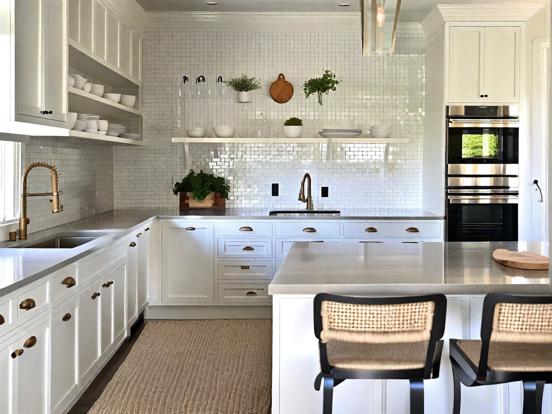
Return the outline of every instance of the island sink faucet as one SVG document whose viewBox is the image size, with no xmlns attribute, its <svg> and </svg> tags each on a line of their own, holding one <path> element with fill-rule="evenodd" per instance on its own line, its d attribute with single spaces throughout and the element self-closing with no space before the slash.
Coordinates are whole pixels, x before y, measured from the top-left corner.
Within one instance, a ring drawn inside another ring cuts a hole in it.
<svg viewBox="0 0 552 414">
<path fill-rule="evenodd" d="M 314 208 L 312 198 L 312 193 L 311 189 L 312 185 L 312 180 L 310 175 L 307 171 L 302 178 L 300 190 L 298 198 L 299 201 L 306 203 L 306 210 L 314 210 Z M 308 185 L 307 194 L 305 197 L 305 183 L 308 179 Z"/>
<path fill-rule="evenodd" d="M 59 178 L 57 169 L 55 166 L 42 162 L 33 162 L 26 167 L 23 173 L 23 184 L 21 198 L 21 210 L 20 214 L 18 236 L 21 241 L 27 239 L 27 227 L 30 222 L 29 218 L 27 216 L 27 197 L 51 196 L 52 212 L 54 214 L 63 211 L 63 207 L 60 203 L 59 196 Z M 31 170 L 37 167 L 42 167 L 50 170 L 51 180 L 51 193 L 28 193 L 28 176 Z"/>
</svg>

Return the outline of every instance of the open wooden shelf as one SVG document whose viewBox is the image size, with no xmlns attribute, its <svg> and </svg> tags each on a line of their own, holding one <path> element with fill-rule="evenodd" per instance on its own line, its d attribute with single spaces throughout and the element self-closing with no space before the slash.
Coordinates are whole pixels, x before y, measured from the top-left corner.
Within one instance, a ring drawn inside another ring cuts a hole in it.
<svg viewBox="0 0 552 414">
<path fill-rule="evenodd" d="M 92 140 L 100 142 L 122 144 L 139 146 L 144 145 L 143 141 L 106 135 L 94 134 L 80 131 L 70 130 L 69 132 L 69 136 L 75 138 L 85 139 Z"/>
<path fill-rule="evenodd" d="M 72 112 L 83 113 L 90 113 L 99 115 L 103 118 L 111 119 L 115 118 L 120 119 L 124 119 L 130 116 L 141 116 L 141 111 L 137 109 L 120 104 L 73 87 L 68 87 L 69 99 L 69 107 Z"/>
<path fill-rule="evenodd" d="M 279 144 L 283 143 L 296 144 L 348 144 L 352 143 L 369 144 L 382 144 L 407 143 L 411 140 L 407 138 L 371 138 L 367 137 L 345 138 L 325 138 L 321 137 L 289 138 L 247 138 L 243 137 L 229 138 L 200 138 L 178 137 L 172 137 L 172 143 L 191 143 L 206 144 L 221 143 L 232 144 L 236 143 L 257 144 Z"/>
</svg>

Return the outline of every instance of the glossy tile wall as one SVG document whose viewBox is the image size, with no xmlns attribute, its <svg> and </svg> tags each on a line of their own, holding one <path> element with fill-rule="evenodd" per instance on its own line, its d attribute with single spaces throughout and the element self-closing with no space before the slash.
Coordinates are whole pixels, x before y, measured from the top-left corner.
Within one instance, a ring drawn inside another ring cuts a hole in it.
<svg viewBox="0 0 552 414">
<path fill-rule="evenodd" d="M 113 151 L 112 146 L 56 143 L 56 139 L 40 138 L 41 143 L 34 142 L 29 144 L 24 144 L 24 155 L 25 165 L 35 161 L 43 161 L 53 164 L 58 168 L 61 194 L 60 199 L 64 208 L 63 212 L 56 214 L 51 214 L 51 205 L 48 197 L 32 197 L 28 199 L 29 232 L 33 232 L 67 223 L 95 214 L 113 209 Z M 29 192 L 49 192 L 51 189 L 50 172 L 43 168 L 34 168 L 29 175 Z"/>
<path fill-rule="evenodd" d="M 229 207 L 289 207 L 299 205 L 296 199 L 301 176 L 306 170 L 313 174 L 315 202 L 320 207 L 421 207 L 422 126 L 425 76 L 423 35 L 416 33 L 403 33 L 399 36 L 397 54 L 362 58 L 359 33 L 191 32 L 146 32 L 143 44 L 143 99 L 145 148 L 115 147 L 114 152 L 115 207 L 157 206 L 175 206 L 177 201 L 170 191 L 171 185 L 191 168 L 208 170 L 229 178 L 232 187 Z M 364 130 L 376 123 L 389 123 L 392 128 L 392 136 L 410 139 L 406 144 L 347 144 L 319 145 L 262 143 L 262 138 L 280 136 L 282 122 L 291 115 L 304 119 L 305 129 L 304 136 L 315 136 L 322 127 L 335 126 L 349 120 Z M 222 123 L 236 126 L 236 136 L 255 137 L 252 144 L 171 144 L 171 137 L 184 134 L 186 128 L 199 125 L 209 131 L 212 125 Z M 301 85 L 308 78 L 322 75 L 324 68 L 334 71 L 341 82 L 336 92 L 324 97 L 324 105 L 319 107 L 315 96 L 305 100 Z M 217 87 L 216 79 L 220 74 L 225 80 L 243 73 L 262 79 L 263 88 L 252 93 L 252 103 L 237 104 L 233 90 Z M 266 91 L 281 71 L 295 87 L 295 94 L 291 101 L 282 105 L 273 102 Z M 185 99 L 179 98 L 180 80 L 184 74 L 192 80 L 201 75 L 207 78 L 200 98 L 196 98 L 197 89 L 193 80 L 183 88 Z M 319 199 L 319 189 L 321 185 L 330 187 L 330 197 Z M 271 183 L 280 183 L 280 197 L 271 197 Z"/>
</svg>

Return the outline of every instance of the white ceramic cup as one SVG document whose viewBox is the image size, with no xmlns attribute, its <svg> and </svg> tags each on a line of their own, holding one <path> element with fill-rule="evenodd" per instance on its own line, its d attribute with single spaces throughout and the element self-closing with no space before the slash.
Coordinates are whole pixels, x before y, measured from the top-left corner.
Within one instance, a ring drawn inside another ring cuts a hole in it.
<svg viewBox="0 0 552 414">
<path fill-rule="evenodd" d="M 98 129 L 101 131 L 106 131 L 108 130 L 109 122 L 106 120 L 99 120 L 98 123 Z"/>
<path fill-rule="evenodd" d="M 93 130 L 98 131 L 99 127 L 98 123 L 100 122 L 97 120 L 87 120 L 87 130 Z"/>
<path fill-rule="evenodd" d="M 72 75 L 75 80 L 75 84 L 74 87 L 78 89 L 82 89 L 84 85 L 87 81 L 87 79 L 82 76 L 78 74 L 74 74 Z"/>
<path fill-rule="evenodd" d="M 100 84 L 92 84 L 91 90 L 90 92 L 95 95 L 99 96 L 103 96 L 105 88 L 104 85 Z"/>
<path fill-rule="evenodd" d="M 88 93 L 90 93 L 92 88 L 92 83 L 88 82 L 86 82 L 83 86 L 82 90 Z"/>
<path fill-rule="evenodd" d="M 136 102 L 136 96 L 132 95 L 122 95 L 121 100 L 121 104 L 122 104 L 129 107 L 134 107 Z"/>
</svg>

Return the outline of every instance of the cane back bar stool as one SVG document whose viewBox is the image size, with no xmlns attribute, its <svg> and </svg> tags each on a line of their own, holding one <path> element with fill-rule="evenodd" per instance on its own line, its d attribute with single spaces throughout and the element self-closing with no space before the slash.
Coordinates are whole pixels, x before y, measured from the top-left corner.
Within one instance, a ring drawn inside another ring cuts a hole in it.
<svg viewBox="0 0 552 414">
<path fill-rule="evenodd" d="M 541 413 L 544 384 L 552 382 L 552 296 L 539 297 L 533 296 L 518 296 L 498 294 L 490 294 L 485 297 L 483 308 L 481 328 L 481 340 L 450 340 L 450 356 L 453 370 L 454 392 L 453 414 L 459 414 L 461 402 L 461 383 L 469 387 L 500 384 L 522 380 L 524 389 L 523 414 Z"/>
<path fill-rule="evenodd" d="M 444 331 L 446 312 L 446 299 L 444 295 L 386 298 L 371 298 L 349 297 L 326 294 L 317 294 L 314 300 L 314 322 L 315 334 L 319 341 L 319 348 L 321 371 L 315 379 L 315 389 L 319 390 L 323 381 L 323 414 L 332 414 L 333 388 L 348 379 L 406 379 L 410 381 L 410 411 L 415 414 L 424 413 L 424 379 L 438 378 L 443 343 L 442 338 Z"/>
</svg>

